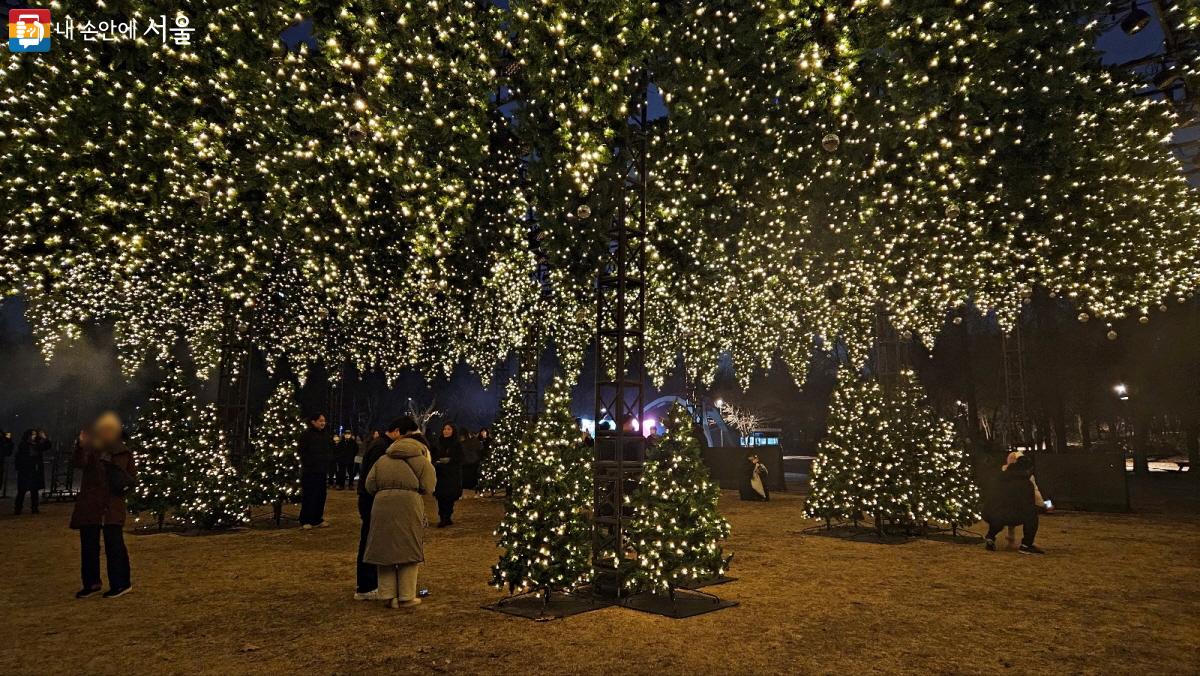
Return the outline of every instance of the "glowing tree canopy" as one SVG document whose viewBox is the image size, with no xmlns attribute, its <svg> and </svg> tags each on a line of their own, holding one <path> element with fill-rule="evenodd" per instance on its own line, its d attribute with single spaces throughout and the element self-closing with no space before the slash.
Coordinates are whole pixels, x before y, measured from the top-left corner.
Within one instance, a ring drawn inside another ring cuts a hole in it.
<svg viewBox="0 0 1200 676">
<path fill-rule="evenodd" d="M 504 516 L 496 532 L 502 554 L 493 569 L 492 584 L 513 593 L 537 591 L 547 595 L 555 591 L 574 588 L 589 579 L 591 567 L 591 507 L 592 501 L 591 448 L 579 443 L 577 430 L 570 409 L 570 384 L 560 377 L 555 379 L 545 396 L 546 411 L 528 431 L 512 464 L 511 491 Z"/>
<path fill-rule="evenodd" d="M 512 226 L 484 223 L 484 237 L 456 246 L 465 232 L 480 230 L 476 207 L 489 183 L 479 178 L 487 156 L 499 8 L 478 2 L 425 3 L 317 0 L 302 3 L 221 1 L 202 2 L 110 2 L 101 11 L 136 18 L 141 27 L 159 15 L 188 16 L 196 32 L 189 46 L 147 39 L 61 40 L 48 55 L 8 55 L 0 75 L 7 133 L 0 168 L 4 169 L 3 285 L 6 292 L 28 295 L 35 330 L 47 354 L 87 322 L 114 322 L 128 370 L 185 340 L 203 370 L 214 365 L 223 330 L 233 326 L 274 359 L 283 355 L 302 371 L 316 361 L 385 367 L 392 376 L 404 365 L 446 369 L 463 358 L 484 373 L 521 337 L 506 324 L 485 332 L 486 342 L 464 339 L 467 316 L 494 317 L 534 297 L 530 285 L 511 288 L 512 268 L 528 269 Z M 400 297 L 412 314 L 391 333 L 362 332 L 360 326 L 393 312 Z M 316 37 L 290 51 L 278 37 L 302 17 L 312 19 Z M 66 1 L 55 11 L 79 18 L 99 12 L 94 3 Z M 502 214 L 512 192 L 489 196 Z M 480 286 L 497 291 L 474 298 Z"/>
<path fill-rule="evenodd" d="M 712 580 L 723 575 L 730 560 L 722 554 L 721 542 L 729 537 L 730 526 L 718 511 L 720 487 L 710 480 L 708 468 L 704 465 L 692 418 L 681 405 L 675 404 L 665 422 L 666 433 L 650 452 L 638 488 L 629 499 L 635 513 L 628 532 L 637 555 L 634 570 L 627 580 L 630 589 L 672 592 L 676 588 Z"/>
<path fill-rule="evenodd" d="M 112 322 L 129 370 L 186 342 L 203 371 L 215 365 L 223 334 L 233 331 L 301 373 L 313 362 L 444 372 L 462 360 L 482 374 L 531 334 L 554 345 L 570 373 L 586 347 L 595 269 L 620 202 L 637 138 L 629 123 L 644 98 L 666 108 L 650 129 L 650 221 L 647 225 L 649 370 L 661 379 L 681 351 L 692 374 L 711 378 L 719 354 L 729 352 L 740 374 L 781 354 L 794 373 L 804 373 L 812 346 L 842 340 L 858 364 L 866 357 L 874 314 L 884 309 L 900 329 L 931 338 L 949 310 L 969 301 L 1009 323 L 1039 284 L 1076 302 L 1082 315 L 1111 321 L 1196 288 L 1200 209 L 1165 141 L 1178 122 L 1168 103 L 1133 94 L 1141 83 L 1100 63 L 1094 45 L 1108 1 L 1004 2 L 893 0 L 887 2 L 512 0 L 507 11 L 475 0 L 415 4 L 398 0 L 215 1 L 117 0 L 103 4 L 64 0 L 55 9 L 63 16 L 189 17 L 196 32 L 188 46 L 152 39 L 60 40 L 48 55 L 8 54 L 0 74 L 1 287 L 27 296 L 35 330 L 46 354 L 92 322 Z M 406 319 L 388 333 L 359 330 L 396 310 L 402 300 Z M 311 18 L 312 44 L 284 45 L 279 35 Z M 539 257 L 549 268 L 551 294 L 543 298 L 530 276 Z M 1168 19 L 1192 31 L 1196 13 L 1190 6 Z"/>
</svg>

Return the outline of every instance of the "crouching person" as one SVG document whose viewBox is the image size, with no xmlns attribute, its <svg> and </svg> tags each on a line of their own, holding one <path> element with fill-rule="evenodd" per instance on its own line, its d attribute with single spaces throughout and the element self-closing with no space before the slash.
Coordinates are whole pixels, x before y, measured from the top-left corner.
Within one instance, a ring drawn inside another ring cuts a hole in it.
<svg viewBox="0 0 1200 676">
<path fill-rule="evenodd" d="M 992 495 L 985 506 L 983 517 L 989 526 L 985 539 L 986 547 L 990 552 L 996 550 L 995 538 L 1005 527 L 1022 526 L 1023 534 L 1019 552 L 1029 554 L 1044 554 L 1043 550 L 1034 544 L 1039 524 L 1037 507 L 1041 500 L 1034 481 L 1032 460 L 1020 451 L 1010 453 L 997 481 Z"/>
<path fill-rule="evenodd" d="M 429 449 L 412 418 L 404 418 L 393 426 L 399 435 L 388 447 L 386 453 L 371 468 L 365 481 L 365 489 L 373 498 L 370 514 L 370 524 L 363 561 L 378 566 L 378 584 L 377 597 L 393 608 L 417 606 L 420 602 L 417 593 L 418 565 L 423 562 L 423 532 L 427 522 L 423 495 L 432 493 L 436 486 L 435 470 L 431 463 Z"/>
</svg>

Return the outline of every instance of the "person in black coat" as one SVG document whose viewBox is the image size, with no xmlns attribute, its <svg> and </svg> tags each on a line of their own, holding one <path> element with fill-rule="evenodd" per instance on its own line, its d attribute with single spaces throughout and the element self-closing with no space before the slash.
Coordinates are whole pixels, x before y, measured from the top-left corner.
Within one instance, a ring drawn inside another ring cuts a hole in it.
<svg viewBox="0 0 1200 676">
<path fill-rule="evenodd" d="M 761 462 L 758 454 L 753 454 L 747 457 L 747 461 L 743 466 L 741 479 L 739 485 L 740 498 L 745 501 L 769 501 L 769 491 L 765 484 L 764 478 L 767 473 L 767 468 Z"/>
<path fill-rule="evenodd" d="M 989 527 L 985 537 L 986 549 L 994 552 L 996 535 L 1005 527 L 1022 526 L 1023 536 L 1019 551 L 1028 554 L 1041 554 L 1045 552 L 1034 544 L 1039 524 L 1034 488 L 1032 459 L 1020 452 L 1009 453 L 1007 462 L 995 480 L 991 494 L 985 502 L 983 516 Z"/>
<path fill-rule="evenodd" d="M 301 485 L 301 503 L 300 522 L 303 529 L 329 526 L 324 516 L 327 488 L 326 478 L 333 460 L 333 442 L 331 436 L 325 432 L 326 419 L 323 413 L 317 413 L 308 417 L 309 427 L 298 437 L 298 453 L 300 457 L 302 470 Z"/>
<path fill-rule="evenodd" d="M 464 429 L 462 445 L 463 453 L 462 465 L 463 483 L 463 489 L 470 489 L 478 494 L 478 482 L 481 459 L 481 444 L 479 438 Z"/>
<path fill-rule="evenodd" d="M 438 503 L 439 515 L 439 529 L 453 524 L 452 518 L 455 502 L 461 497 L 463 490 L 463 474 L 462 470 L 463 450 L 454 425 L 446 422 L 432 449 L 433 459 L 437 482 L 434 493 Z"/>
<path fill-rule="evenodd" d="M 336 478 L 336 487 L 340 490 L 346 488 L 348 484 L 352 486 L 354 478 L 353 473 L 354 460 L 359 450 L 358 442 L 351 431 L 346 430 L 335 446 Z"/>
<path fill-rule="evenodd" d="M 14 445 L 11 432 L 0 429 L 0 495 L 7 496 L 7 479 L 6 468 L 9 456 L 13 455 Z"/>
<path fill-rule="evenodd" d="M 22 514 L 25 495 L 29 493 L 31 513 L 39 514 L 39 493 L 45 488 L 44 469 L 44 455 L 49 443 L 47 438 L 44 442 L 40 431 L 29 429 L 23 435 L 14 458 L 17 477 L 17 489 L 14 505 L 14 514 Z"/>
<path fill-rule="evenodd" d="M 409 417 L 401 417 L 390 423 L 385 431 L 372 439 L 363 451 L 360 472 L 360 480 L 357 488 L 358 506 L 361 522 L 357 560 L 355 600 L 376 600 L 378 585 L 378 565 L 365 563 L 363 559 L 370 530 L 371 514 L 374 498 L 372 494 L 366 491 L 365 480 L 374 464 L 384 455 L 391 444 L 403 435 L 415 432 L 419 426 Z"/>
</svg>

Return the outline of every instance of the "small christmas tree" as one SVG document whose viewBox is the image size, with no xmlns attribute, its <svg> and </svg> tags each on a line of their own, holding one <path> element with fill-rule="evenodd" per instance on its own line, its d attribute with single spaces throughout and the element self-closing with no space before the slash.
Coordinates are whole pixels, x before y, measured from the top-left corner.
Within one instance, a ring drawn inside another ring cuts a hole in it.
<svg viewBox="0 0 1200 676">
<path fill-rule="evenodd" d="M 479 490 L 494 493 L 502 491 L 507 492 L 510 486 L 510 477 L 514 460 L 528 428 L 528 415 L 524 408 L 522 393 L 514 379 L 508 382 L 498 415 L 490 431 L 491 442 L 490 451 L 480 467 Z"/>
<path fill-rule="evenodd" d="M 838 386 L 831 402 L 827 433 L 818 448 L 805 509 L 808 516 L 827 520 L 851 519 L 856 521 L 874 510 L 876 497 L 868 487 L 871 480 L 867 465 L 879 450 L 885 422 L 883 392 L 876 381 L 861 379 L 857 373 L 848 367 L 839 369 Z"/>
<path fill-rule="evenodd" d="M 579 443 L 570 409 L 570 386 L 559 376 L 546 393 L 546 411 L 528 432 L 511 466 L 511 491 L 504 516 L 496 532 L 502 553 L 493 569 L 492 584 L 513 593 L 539 591 L 548 599 L 551 592 L 576 587 L 590 577 L 592 480 L 591 475 L 591 448 Z"/>
<path fill-rule="evenodd" d="M 721 541 L 729 537 L 730 525 L 718 512 L 719 486 L 711 481 L 702 459 L 700 447 L 692 429 L 694 420 L 681 405 L 676 404 L 669 413 L 666 433 L 649 454 L 638 488 L 629 499 L 634 513 L 627 533 L 637 555 L 635 566 L 626 583 L 633 590 L 664 591 L 673 594 L 676 588 L 720 577 L 725 572 L 729 559 L 722 554 Z"/>
<path fill-rule="evenodd" d="M 183 471 L 188 451 L 188 440 L 194 438 L 199 427 L 196 398 L 189 392 L 175 364 L 168 364 L 164 377 L 153 390 L 145 407 L 140 410 L 130 438 L 130 444 L 138 469 L 138 481 L 128 504 L 132 511 L 152 513 L 161 531 L 166 517 L 181 505 L 185 494 Z"/>
<path fill-rule="evenodd" d="M 962 448 L 956 441 L 953 425 L 940 419 L 928 403 L 912 372 L 901 373 L 897 385 L 885 391 L 875 379 L 863 379 L 854 371 L 843 366 L 831 408 L 827 435 L 819 445 L 805 514 L 828 521 L 873 518 L 878 529 L 886 519 L 916 527 L 935 522 L 952 526 L 973 522 L 977 517 L 978 493 Z"/>
<path fill-rule="evenodd" d="M 237 473 L 229 461 L 228 447 L 224 434 L 219 428 L 216 405 L 210 404 L 203 409 L 203 420 L 197 435 L 192 437 L 188 455 L 184 464 L 182 473 L 184 497 L 178 511 L 178 518 L 182 524 L 203 529 L 225 528 L 244 522 L 246 518 L 244 495 Z"/>
<path fill-rule="evenodd" d="M 903 412 L 904 438 L 917 445 L 909 451 L 914 464 L 917 501 L 912 510 L 921 524 L 931 522 L 949 525 L 953 528 L 974 523 L 979 519 L 980 497 L 970 462 L 951 422 L 944 420 L 934 411 L 914 374 L 904 372 L 896 393 L 899 402 L 895 409 Z"/>
<path fill-rule="evenodd" d="M 300 495 L 301 464 L 296 445 L 296 438 L 304 431 L 304 422 L 296 398 L 295 385 L 285 378 L 276 388 L 267 402 L 262 422 L 254 431 L 252 438 L 253 452 L 244 469 L 243 474 L 248 502 L 252 505 L 270 504 L 273 508 L 273 518 L 276 524 L 280 524 L 283 504 L 296 502 Z"/>
</svg>

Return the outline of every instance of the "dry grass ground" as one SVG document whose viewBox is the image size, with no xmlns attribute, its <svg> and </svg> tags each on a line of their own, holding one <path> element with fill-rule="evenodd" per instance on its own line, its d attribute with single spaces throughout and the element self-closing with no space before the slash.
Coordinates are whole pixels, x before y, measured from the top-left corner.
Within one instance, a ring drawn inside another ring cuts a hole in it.
<svg viewBox="0 0 1200 676">
<path fill-rule="evenodd" d="M 502 509 L 499 501 L 464 499 L 458 526 L 430 532 L 422 581 L 434 595 L 414 611 L 397 611 L 350 600 L 358 524 L 351 492 L 330 494 L 331 529 L 303 532 L 295 528 L 195 537 L 171 534 L 128 536 L 136 590 L 122 599 L 76 601 L 78 544 L 66 526 L 70 505 L 48 505 L 39 517 L 0 517 L 0 559 L 7 583 L 0 587 L 0 674 L 149 674 L 558 673 L 629 674 L 859 673 L 1200 674 L 1200 517 L 1063 514 L 1044 519 L 1040 541 L 1051 553 L 1044 557 L 985 552 L 981 546 L 926 539 L 891 545 L 803 534 L 802 497 L 782 494 L 769 504 L 742 503 L 727 493 L 722 505 L 733 524 L 734 582 L 714 589 L 741 606 L 680 621 L 614 607 L 544 624 L 479 609 L 499 596 L 485 581 L 495 553 L 490 531 Z"/>
</svg>

